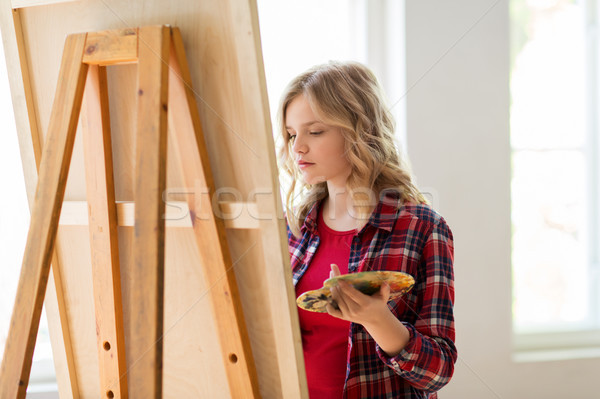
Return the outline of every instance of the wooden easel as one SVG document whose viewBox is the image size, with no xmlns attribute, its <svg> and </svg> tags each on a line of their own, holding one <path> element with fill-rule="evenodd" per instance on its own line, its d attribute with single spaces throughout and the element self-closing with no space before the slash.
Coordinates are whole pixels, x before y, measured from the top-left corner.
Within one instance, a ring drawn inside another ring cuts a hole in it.
<svg viewBox="0 0 600 399">
<path fill-rule="evenodd" d="M 203 195 L 199 198 L 189 197 L 188 204 L 197 245 L 204 265 L 203 270 L 209 290 L 232 397 L 259 397 L 257 377 L 222 221 L 212 213 L 211 197 L 215 189 L 180 31 L 167 25 L 69 35 L 66 40 L 50 122 L 40 167 L 38 183 L 15 305 L 0 374 L 0 398 L 25 398 L 44 298 L 80 111 L 85 91 L 87 110 L 84 127 L 84 142 L 97 333 L 102 398 L 162 398 L 162 361 L 165 221 L 163 193 L 166 187 L 167 120 L 184 169 L 183 173 L 187 187 L 201 187 Z M 126 370 L 122 320 L 115 195 L 114 190 L 106 66 L 125 63 L 138 63 L 138 89 L 134 249 L 135 265 L 132 277 L 140 288 L 133 293 L 135 308 L 131 317 L 135 328 L 129 353 L 135 358 L 135 364 Z"/>
</svg>

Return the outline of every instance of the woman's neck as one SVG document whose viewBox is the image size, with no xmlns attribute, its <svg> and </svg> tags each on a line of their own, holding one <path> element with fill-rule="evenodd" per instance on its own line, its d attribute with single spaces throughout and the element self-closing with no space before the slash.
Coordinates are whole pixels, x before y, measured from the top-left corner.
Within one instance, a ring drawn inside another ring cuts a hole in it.
<svg viewBox="0 0 600 399">
<path fill-rule="evenodd" d="M 351 214 L 351 199 L 345 187 L 335 186 L 328 181 L 328 195 L 324 202 L 324 208 L 323 206 L 324 216 L 329 220 L 334 219 L 347 219 Z"/>
<path fill-rule="evenodd" d="M 355 228 L 359 230 L 366 224 L 374 208 L 369 209 L 368 215 L 361 215 L 360 211 L 364 211 L 364 205 L 361 207 L 355 205 L 352 197 L 349 193 L 346 187 L 336 186 L 327 181 L 328 195 L 325 199 L 322 206 L 323 217 L 327 225 L 334 230 L 343 231 L 351 230 Z"/>
<path fill-rule="evenodd" d="M 363 226 L 357 224 L 358 220 L 351 197 L 345 187 L 341 188 L 328 185 L 328 195 L 323 204 L 323 218 L 326 224 L 331 228 L 338 231 L 347 231 L 359 228 Z"/>
</svg>

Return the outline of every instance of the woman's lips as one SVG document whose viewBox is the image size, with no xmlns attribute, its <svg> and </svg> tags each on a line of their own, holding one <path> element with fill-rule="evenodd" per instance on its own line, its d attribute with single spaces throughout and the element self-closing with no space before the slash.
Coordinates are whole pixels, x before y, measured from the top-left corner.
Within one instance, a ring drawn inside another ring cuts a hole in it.
<svg viewBox="0 0 600 399">
<path fill-rule="evenodd" d="M 314 165 L 314 163 L 300 162 L 299 163 L 299 167 L 302 169 L 306 168 L 310 166 Z"/>
</svg>

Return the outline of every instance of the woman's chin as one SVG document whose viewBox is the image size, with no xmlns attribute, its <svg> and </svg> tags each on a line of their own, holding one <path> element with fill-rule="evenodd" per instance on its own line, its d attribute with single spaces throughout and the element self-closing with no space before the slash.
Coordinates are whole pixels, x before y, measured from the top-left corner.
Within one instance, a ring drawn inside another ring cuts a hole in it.
<svg viewBox="0 0 600 399">
<path fill-rule="evenodd" d="M 326 182 L 326 178 L 323 176 L 319 176 L 321 177 L 305 177 L 304 180 L 307 184 L 311 185 L 315 185 L 321 183 Z"/>
</svg>

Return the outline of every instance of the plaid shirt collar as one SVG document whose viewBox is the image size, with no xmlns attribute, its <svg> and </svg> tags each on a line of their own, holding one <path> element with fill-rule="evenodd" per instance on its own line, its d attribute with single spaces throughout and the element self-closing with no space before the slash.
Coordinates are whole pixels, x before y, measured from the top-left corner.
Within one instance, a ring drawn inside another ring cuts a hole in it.
<svg viewBox="0 0 600 399">
<path fill-rule="evenodd" d="M 358 234 L 362 234 L 366 229 L 370 225 L 376 228 L 391 232 L 395 221 L 397 212 L 400 206 L 401 200 L 397 195 L 389 194 L 384 194 L 380 200 L 366 225 L 361 230 Z M 307 230 L 312 233 L 316 232 L 317 228 L 317 220 L 319 207 L 324 200 L 320 200 L 313 204 L 310 209 L 301 228 L 301 232 L 303 233 Z"/>
</svg>

